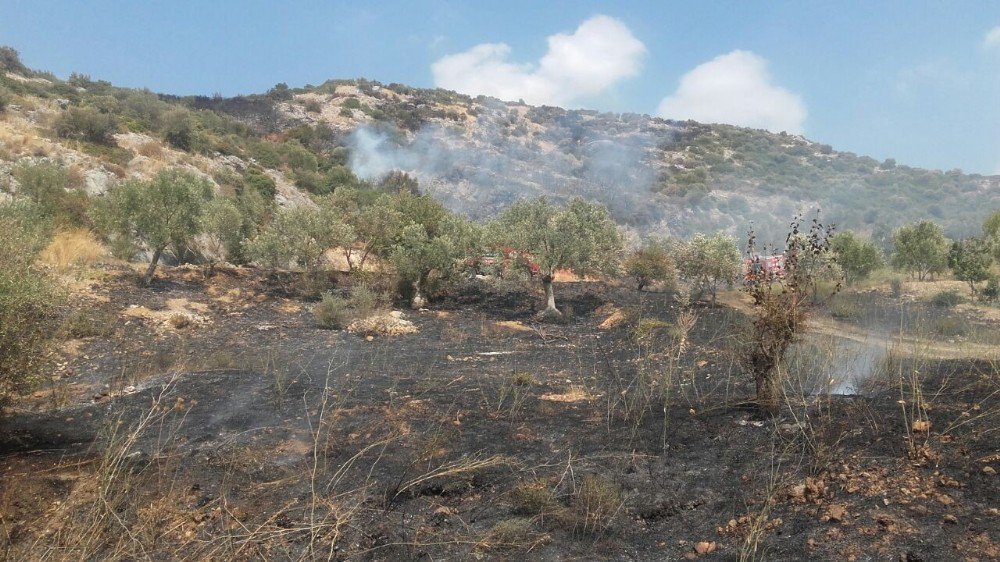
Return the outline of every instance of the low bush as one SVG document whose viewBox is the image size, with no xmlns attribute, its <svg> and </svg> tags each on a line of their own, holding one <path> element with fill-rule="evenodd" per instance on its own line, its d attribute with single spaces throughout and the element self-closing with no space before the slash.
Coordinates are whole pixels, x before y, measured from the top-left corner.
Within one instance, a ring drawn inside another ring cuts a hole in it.
<svg viewBox="0 0 1000 562">
<path fill-rule="evenodd" d="M 943 337 L 957 337 L 966 335 L 969 331 L 969 323 L 960 318 L 950 317 L 939 317 L 931 320 L 930 324 L 930 328 L 935 335 Z"/>
<path fill-rule="evenodd" d="M 77 309 L 68 314 L 62 322 L 61 331 L 68 338 L 85 338 L 98 337 L 105 338 L 111 335 L 114 331 L 115 316 L 108 312 L 86 309 Z"/>
<path fill-rule="evenodd" d="M 902 278 L 898 277 L 892 277 L 890 280 L 890 293 L 893 298 L 900 298 L 902 294 L 903 288 L 903 282 Z"/>
<path fill-rule="evenodd" d="M 35 259 L 47 241 L 49 229 L 43 215 L 32 205 L 21 201 L 0 204 L 0 232 L 4 233 L 4 242 L 0 247 L 0 409 L 18 388 L 30 383 L 41 373 L 48 358 L 47 351 L 55 325 L 59 295 L 47 274 L 35 267 Z"/>
<path fill-rule="evenodd" d="M 347 296 L 341 296 L 328 293 L 313 308 L 314 318 L 317 326 L 326 329 L 346 329 L 354 320 L 367 318 L 388 307 L 389 301 L 385 294 L 376 292 L 366 285 L 359 285 L 352 288 Z"/>
<path fill-rule="evenodd" d="M 942 308 L 951 308 L 964 302 L 964 298 L 955 289 L 951 289 L 947 290 L 941 291 L 932 296 L 929 302 L 934 306 Z"/>
<path fill-rule="evenodd" d="M 95 109 L 87 107 L 71 107 L 58 117 L 55 124 L 55 132 L 59 137 L 72 139 L 83 140 L 99 144 L 111 144 L 112 136 L 117 130 L 118 126 L 117 120 L 112 115 L 99 112 Z"/>
</svg>

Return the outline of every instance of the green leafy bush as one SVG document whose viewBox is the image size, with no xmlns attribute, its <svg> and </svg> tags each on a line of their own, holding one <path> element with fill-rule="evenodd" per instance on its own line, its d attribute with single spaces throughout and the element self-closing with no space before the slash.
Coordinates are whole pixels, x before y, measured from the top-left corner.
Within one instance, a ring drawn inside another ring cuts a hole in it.
<svg viewBox="0 0 1000 562">
<path fill-rule="evenodd" d="M 313 314 L 317 326 L 326 329 L 346 329 L 353 320 L 368 317 L 375 313 L 388 307 L 388 299 L 385 294 L 376 292 L 366 285 L 359 285 L 352 288 L 346 297 L 328 293 L 313 307 Z"/>
<path fill-rule="evenodd" d="M 9 400 L 12 393 L 22 386 L 31 382 L 42 370 L 47 360 L 46 351 L 55 327 L 55 312 L 60 298 L 47 274 L 35 267 L 35 258 L 45 245 L 51 233 L 51 229 L 43 214 L 33 205 L 22 200 L 0 204 L 0 229 L 4 234 L 4 242 L 0 247 L 0 408 Z"/>
<path fill-rule="evenodd" d="M 70 107 L 57 118 L 55 125 L 55 132 L 59 137 L 72 139 L 83 140 L 99 144 L 110 144 L 112 140 L 112 135 L 117 131 L 118 125 L 116 118 L 112 115 L 103 113 L 91 107 Z"/>
<path fill-rule="evenodd" d="M 934 306 L 942 308 L 952 308 L 964 302 L 964 298 L 955 290 L 951 289 L 938 292 L 930 298 L 930 303 Z"/>
</svg>

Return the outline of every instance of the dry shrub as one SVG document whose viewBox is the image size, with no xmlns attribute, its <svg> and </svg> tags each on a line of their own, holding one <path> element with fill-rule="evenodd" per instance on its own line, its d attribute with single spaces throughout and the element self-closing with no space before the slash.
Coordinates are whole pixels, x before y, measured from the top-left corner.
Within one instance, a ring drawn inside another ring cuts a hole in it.
<svg viewBox="0 0 1000 562">
<path fill-rule="evenodd" d="M 61 270 L 69 269 L 73 267 L 91 265 L 107 258 L 108 254 L 107 250 L 89 230 L 81 228 L 72 228 L 57 232 L 50 243 L 41 253 L 39 257 L 42 263 L 49 265 Z"/>
<path fill-rule="evenodd" d="M 589 475 L 584 477 L 574 499 L 574 510 L 579 518 L 576 529 L 585 533 L 597 533 L 607 529 L 624 504 L 620 489 L 615 483 L 605 478 Z"/>
<path fill-rule="evenodd" d="M 479 544 L 480 548 L 491 549 L 514 549 L 529 550 L 545 542 L 548 537 L 536 530 L 531 520 L 523 518 L 512 518 L 502 520 L 492 527 L 485 538 Z"/>
<path fill-rule="evenodd" d="M 419 330 L 413 323 L 403 318 L 401 313 L 396 312 L 392 312 L 387 314 L 377 314 L 356 320 L 347 327 L 348 332 L 366 335 L 372 335 L 389 336 L 415 333 Z"/>
<path fill-rule="evenodd" d="M 563 508 L 551 490 L 541 482 L 528 482 L 518 485 L 511 493 L 511 499 L 516 513 L 543 516 L 553 513 Z"/>
<path fill-rule="evenodd" d="M 147 141 L 139 146 L 137 150 L 138 154 L 156 160 L 162 160 L 164 155 L 162 146 L 157 141 Z"/>
</svg>

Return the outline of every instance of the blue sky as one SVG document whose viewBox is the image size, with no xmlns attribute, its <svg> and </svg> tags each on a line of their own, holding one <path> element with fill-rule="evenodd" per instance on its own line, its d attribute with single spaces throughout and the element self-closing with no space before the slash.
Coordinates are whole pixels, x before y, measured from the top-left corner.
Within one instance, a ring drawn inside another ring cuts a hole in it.
<svg viewBox="0 0 1000 562">
<path fill-rule="evenodd" d="M 877 158 L 894 157 L 902 164 L 1000 174 L 1000 2 L 665 2 L 507 1 L 500 3 L 432 1 L 384 2 L 87 1 L 0 0 L 0 43 L 18 48 L 26 65 L 66 76 L 73 70 L 122 85 L 180 94 L 233 94 L 261 92 L 280 81 L 296 86 L 337 78 L 364 77 L 425 87 L 443 86 L 579 107 L 648 113 L 801 131 L 810 139 Z"/>
</svg>

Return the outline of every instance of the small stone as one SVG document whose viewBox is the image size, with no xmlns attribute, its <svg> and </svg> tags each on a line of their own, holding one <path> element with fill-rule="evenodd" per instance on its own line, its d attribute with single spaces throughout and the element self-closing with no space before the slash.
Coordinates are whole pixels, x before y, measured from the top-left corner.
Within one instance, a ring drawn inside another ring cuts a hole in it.
<svg viewBox="0 0 1000 562">
<path fill-rule="evenodd" d="M 954 515 L 950 514 L 946 514 L 943 518 L 944 522 L 953 524 L 957 524 L 958 522 L 957 518 Z"/>
<path fill-rule="evenodd" d="M 828 507 L 822 519 L 826 521 L 839 522 L 843 520 L 847 514 L 847 510 L 845 506 L 841 504 L 833 504 Z"/>
<path fill-rule="evenodd" d="M 992 466 L 988 466 L 988 465 L 983 467 L 982 472 L 987 475 L 996 475 L 996 471 Z"/>
<path fill-rule="evenodd" d="M 716 541 L 702 541 L 695 544 L 694 548 L 697 553 L 701 555 L 708 554 L 715 551 L 717 547 Z"/>
</svg>

